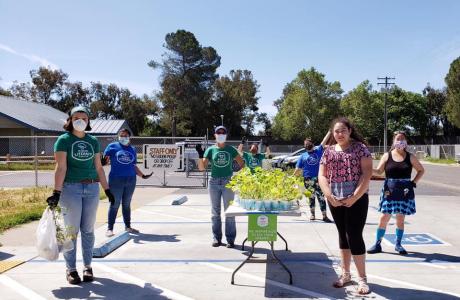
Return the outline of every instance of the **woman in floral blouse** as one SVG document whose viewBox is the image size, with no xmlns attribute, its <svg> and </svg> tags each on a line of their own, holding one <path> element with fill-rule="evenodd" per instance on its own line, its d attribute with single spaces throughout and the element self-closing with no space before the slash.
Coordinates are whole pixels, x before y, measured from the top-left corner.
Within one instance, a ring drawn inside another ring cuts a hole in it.
<svg viewBox="0 0 460 300">
<path fill-rule="evenodd" d="M 342 273 L 338 280 L 333 283 L 333 287 L 342 287 L 351 282 L 350 266 L 352 255 L 358 272 L 358 294 L 368 294 L 370 290 L 367 284 L 365 265 L 365 256 L 366 250 L 362 234 L 366 220 L 369 202 L 368 195 L 368 187 L 372 172 L 372 158 L 362 138 L 347 118 L 339 118 L 333 121 L 331 128 L 333 135 L 330 139 L 321 160 L 318 179 L 321 188 L 328 203 L 339 234 L 339 243 L 341 258 Z"/>
</svg>

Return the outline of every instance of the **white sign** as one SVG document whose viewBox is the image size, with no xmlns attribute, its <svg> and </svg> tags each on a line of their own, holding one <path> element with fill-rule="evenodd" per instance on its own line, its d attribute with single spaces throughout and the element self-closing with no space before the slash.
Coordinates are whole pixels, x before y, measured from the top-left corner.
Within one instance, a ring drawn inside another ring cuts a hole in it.
<svg viewBox="0 0 460 300">
<path fill-rule="evenodd" d="M 144 167 L 147 169 L 172 169 L 174 170 L 182 168 L 182 148 L 176 145 L 154 144 L 147 144 L 143 145 L 144 153 Z"/>
</svg>

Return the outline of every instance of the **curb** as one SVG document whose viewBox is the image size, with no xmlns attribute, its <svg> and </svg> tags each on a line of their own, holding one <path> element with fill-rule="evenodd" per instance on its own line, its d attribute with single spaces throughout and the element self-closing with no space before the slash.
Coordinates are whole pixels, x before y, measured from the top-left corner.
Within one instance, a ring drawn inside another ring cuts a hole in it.
<svg viewBox="0 0 460 300">
<path fill-rule="evenodd" d="M 125 243 L 131 238 L 129 233 L 127 232 L 123 232 L 112 237 L 103 243 L 102 243 L 93 249 L 93 258 L 102 258 L 106 256 L 121 246 Z"/>
</svg>

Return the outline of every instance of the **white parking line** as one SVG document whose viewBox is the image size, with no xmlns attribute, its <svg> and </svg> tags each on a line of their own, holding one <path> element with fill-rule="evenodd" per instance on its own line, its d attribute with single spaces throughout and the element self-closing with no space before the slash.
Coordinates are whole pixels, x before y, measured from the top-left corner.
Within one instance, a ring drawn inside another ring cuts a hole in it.
<svg viewBox="0 0 460 300">
<path fill-rule="evenodd" d="M 460 298 L 460 294 L 458 294 L 442 290 L 436 289 L 429 287 L 411 283 L 409 282 L 403 281 L 399 279 L 393 279 L 380 276 L 377 275 L 367 274 L 367 277 L 377 279 L 383 281 L 390 282 L 399 286 L 401 285 L 410 287 L 416 289 L 440 293 L 453 296 L 458 297 Z M 327 268 L 328 268 L 332 267 L 330 265 L 318 262 L 308 262 L 306 263 L 321 266 Z M 356 275 L 354 272 L 353 273 Z"/>
<path fill-rule="evenodd" d="M 171 217 L 184 220 L 190 221 L 201 222 L 206 222 L 209 220 L 203 220 L 195 219 L 184 217 L 168 214 L 151 211 L 142 209 L 138 209 L 135 211 L 145 213 L 159 215 L 169 217 Z"/>
<path fill-rule="evenodd" d="M 181 208 L 183 208 L 196 211 L 203 212 L 209 214 L 211 212 L 209 208 L 209 210 L 200 209 L 186 206 L 181 206 Z"/>
<path fill-rule="evenodd" d="M 0 283 L 9 288 L 13 290 L 27 299 L 38 300 L 45 300 L 47 299 L 43 297 L 38 294 L 32 290 L 26 287 L 14 280 L 7 276 L 1 273 L 0 278 Z"/>
<path fill-rule="evenodd" d="M 421 262 L 423 263 L 419 263 L 419 265 L 429 266 L 430 267 L 442 269 L 448 269 L 448 267 L 446 266 L 434 264 L 433 263 Z"/>
<path fill-rule="evenodd" d="M 109 267 L 100 263 L 93 263 L 92 266 L 106 272 L 132 283 L 140 287 L 150 289 L 158 294 L 158 290 L 163 291 L 159 295 L 172 299 L 183 300 L 193 300 L 193 298 L 188 297 L 170 290 L 151 283 L 114 268 Z"/>
<path fill-rule="evenodd" d="M 237 276 L 243 277 L 254 280 L 258 282 L 265 283 L 292 291 L 301 294 L 311 297 L 322 299 L 336 299 L 336 298 L 326 295 L 312 291 L 293 286 L 275 281 L 246 273 L 239 271 Z M 229 268 L 224 267 L 217 264 L 211 263 L 199 263 L 201 264 L 224 272 L 233 273 L 234 270 Z"/>
<path fill-rule="evenodd" d="M 8 176 L 16 174 L 14 173 L 7 173 L 5 174 L 0 174 L 0 178 L 2 176 Z"/>
</svg>

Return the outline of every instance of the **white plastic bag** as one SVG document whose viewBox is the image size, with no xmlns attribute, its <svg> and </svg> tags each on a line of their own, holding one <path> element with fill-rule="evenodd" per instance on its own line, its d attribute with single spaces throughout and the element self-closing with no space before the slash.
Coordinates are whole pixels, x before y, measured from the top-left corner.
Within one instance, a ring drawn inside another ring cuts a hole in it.
<svg viewBox="0 0 460 300">
<path fill-rule="evenodd" d="M 74 249 L 73 237 L 75 236 L 74 232 L 73 227 L 65 225 L 63 214 L 60 208 L 58 207 L 52 211 L 52 215 L 54 216 L 54 220 L 56 225 L 56 236 L 58 247 L 59 252 L 66 253 L 64 252 L 70 251 Z"/>
<path fill-rule="evenodd" d="M 46 260 L 53 261 L 58 259 L 59 253 L 58 245 L 56 235 L 56 226 L 53 215 L 53 212 L 47 207 L 43 213 L 36 231 L 38 255 Z"/>
</svg>

